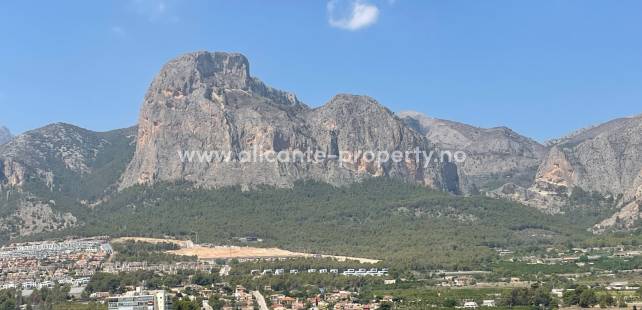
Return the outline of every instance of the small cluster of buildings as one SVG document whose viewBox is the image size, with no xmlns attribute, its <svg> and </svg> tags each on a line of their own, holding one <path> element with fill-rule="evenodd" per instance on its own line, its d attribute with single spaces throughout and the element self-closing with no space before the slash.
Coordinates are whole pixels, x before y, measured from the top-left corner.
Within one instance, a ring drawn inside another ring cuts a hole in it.
<svg viewBox="0 0 642 310">
<path fill-rule="evenodd" d="M 476 309 L 480 307 L 480 306 L 477 302 L 470 300 L 466 301 L 464 301 L 463 306 L 464 309 Z M 490 308 L 496 307 L 496 301 L 493 299 L 489 299 L 487 300 L 483 300 L 481 306 L 481 307 Z"/>
<path fill-rule="evenodd" d="M 281 294 L 275 294 L 268 296 L 271 304 L 271 309 L 276 310 L 294 309 L 299 310 L 307 309 L 348 310 L 364 310 L 379 309 L 381 305 L 380 303 L 374 301 L 369 303 L 363 304 L 355 302 L 354 297 L 356 293 L 348 291 L 337 291 L 306 298 L 297 298 L 288 296 Z"/>
<path fill-rule="evenodd" d="M 606 286 L 607 291 L 608 290 L 617 291 L 636 291 L 640 289 L 640 286 L 636 284 L 629 284 L 629 282 L 625 281 L 621 281 L 619 282 L 612 282 Z"/>
<path fill-rule="evenodd" d="M 439 286 L 444 287 L 462 287 L 474 285 L 476 282 L 475 278 L 471 276 L 445 276 Z"/>
<path fill-rule="evenodd" d="M 251 270 L 250 274 L 255 276 L 264 275 L 274 275 L 276 276 L 288 274 L 297 274 L 305 272 L 310 273 L 328 274 L 332 274 L 348 276 L 388 276 L 388 268 L 383 268 L 379 269 L 375 268 L 365 269 L 366 268 L 354 269 L 346 269 L 342 271 L 339 269 L 331 269 L 324 268 L 320 269 L 309 269 L 301 271 L 297 269 L 284 270 L 286 269 L 277 269 Z"/>
<path fill-rule="evenodd" d="M 52 287 L 56 284 L 68 284 L 74 287 L 82 286 L 88 283 L 90 278 L 102 264 L 105 259 L 112 251 L 106 237 L 97 237 L 95 238 L 73 239 L 61 241 L 46 241 L 14 244 L 0 248 L 0 289 L 10 289 L 19 288 L 24 290 L 41 289 L 47 287 Z"/>
<path fill-rule="evenodd" d="M 596 247 L 592 248 L 574 248 L 564 251 L 559 251 L 558 249 L 552 248 L 547 249 L 547 254 L 542 256 L 536 256 L 532 255 L 528 256 L 516 256 L 511 250 L 495 249 L 500 256 L 506 257 L 510 257 L 509 260 L 514 261 L 524 262 L 532 264 L 547 264 L 551 265 L 569 263 L 577 263 L 584 259 L 590 261 L 594 261 L 603 258 L 630 258 L 642 256 L 642 249 L 632 248 L 634 249 L 627 249 L 623 247 Z"/>
<path fill-rule="evenodd" d="M 215 264 L 214 262 L 204 261 L 195 261 L 166 263 L 150 264 L 145 261 L 139 262 L 121 262 L 117 261 L 113 262 L 105 262 L 102 266 L 102 272 L 109 273 L 131 272 L 142 271 L 150 271 L 161 272 L 167 274 L 175 274 L 179 271 L 184 270 L 209 271 Z"/>
<path fill-rule="evenodd" d="M 234 302 L 238 309 L 245 310 L 254 310 L 254 305 L 255 299 L 254 295 L 250 292 L 244 287 L 240 285 L 235 287 L 234 297 Z M 231 310 L 233 309 L 230 305 L 229 308 Z"/>
</svg>

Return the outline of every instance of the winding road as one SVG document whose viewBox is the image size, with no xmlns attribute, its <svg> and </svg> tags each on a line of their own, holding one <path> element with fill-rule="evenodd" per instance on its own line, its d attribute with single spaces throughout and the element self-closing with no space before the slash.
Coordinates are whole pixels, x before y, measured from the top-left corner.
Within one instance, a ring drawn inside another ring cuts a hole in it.
<svg viewBox="0 0 642 310">
<path fill-rule="evenodd" d="M 263 296 L 259 291 L 252 291 L 252 293 L 258 304 L 261 310 L 269 310 L 269 309 Z"/>
</svg>

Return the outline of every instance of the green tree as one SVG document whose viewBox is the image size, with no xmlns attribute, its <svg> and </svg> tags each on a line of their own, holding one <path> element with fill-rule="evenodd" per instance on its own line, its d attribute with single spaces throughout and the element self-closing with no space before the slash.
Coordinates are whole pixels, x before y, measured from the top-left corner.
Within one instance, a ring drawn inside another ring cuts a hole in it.
<svg viewBox="0 0 642 310">
<path fill-rule="evenodd" d="M 594 291 L 591 289 L 585 289 L 579 296 L 579 301 L 578 305 L 583 308 L 590 307 L 596 304 L 597 304 L 598 301 Z"/>
<path fill-rule="evenodd" d="M 211 307 L 215 310 L 220 310 L 225 306 L 225 302 L 221 300 L 217 295 L 216 297 L 214 297 L 210 298 L 208 302 Z"/>
<path fill-rule="evenodd" d="M 613 306 L 615 304 L 615 300 L 612 295 L 611 295 L 607 293 L 605 294 L 600 295 L 598 303 L 599 303 L 600 307 L 604 308 Z"/>
</svg>

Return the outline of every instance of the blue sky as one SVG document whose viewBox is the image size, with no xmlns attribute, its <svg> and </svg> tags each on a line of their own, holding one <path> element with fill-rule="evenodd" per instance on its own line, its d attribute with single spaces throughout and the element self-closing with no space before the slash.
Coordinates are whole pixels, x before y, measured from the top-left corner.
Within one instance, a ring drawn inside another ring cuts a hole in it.
<svg viewBox="0 0 642 310">
<path fill-rule="evenodd" d="M 63 120 L 92 130 L 107 130 L 135 124 L 144 94 L 153 77 L 166 61 L 182 53 L 198 50 L 243 52 L 250 60 L 252 73 L 274 87 L 294 92 L 310 106 L 319 106 L 340 92 L 370 95 L 394 111 L 417 110 L 431 116 L 459 121 L 483 127 L 506 126 L 539 140 L 560 136 L 576 129 L 614 118 L 642 113 L 642 1 L 544 0 L 502 1 L 337 0 L 333 1 L 200 1 L 150 0 L 84 1 L 4 1 L 0 4 L 0 122 L 15 132 L 20 132 Z"/>
</svg>

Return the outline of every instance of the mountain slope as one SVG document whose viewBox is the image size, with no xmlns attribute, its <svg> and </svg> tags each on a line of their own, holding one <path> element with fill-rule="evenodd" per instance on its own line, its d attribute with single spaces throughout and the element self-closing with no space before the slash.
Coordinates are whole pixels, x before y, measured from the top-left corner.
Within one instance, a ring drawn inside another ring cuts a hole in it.
<svg viewBox="0 0 642 310">
<path fill-rule="evenodd" d="M 132 155 L 134 147 L 135 127 L 101 133 L 94 132 L 71 125 L 59 123 L 23 133 L 0 147 L 0 210 L 3 217 L 0 228 L 12 234 L 25 235 L 47 230 L 53 230 L 77 224 L 76 216 L 93 203 L 97 202 L 109 192 L 114 190 L 121 174 Z"/>
<path fill-rule="evenodd" d="M 535 181 L 534 190 L 549 196 L 562 195 L 571 191 L 575 188 L 580 188 L 586 191 L 595 192 L 608 197 L 614 197 L 621 209 L 609 218 L 595 225 L 594 230 L 600 232 L 609 229 L 630 229 L 638 226 L 642 202 L 642 115 L 632 117 L 620 118 L 579 132 L 554 142 L 551 151 L 539 170 Z"/>
<path fill-rule="evenodd" d="M 191 238 L 197 233 L 200 241 L 217 244 L 238 244 L 238 237 L 255 236 L 263 239 L 261 246 L 276 246 L 296 251 L 367 257 L 385 259 L 387 264 L 398 264 L 415 269 L 453 268 L 458 269 L 477 268 L 496 254 L 494 247 L 517 249 L 537 246 L 541 247 L 579 241 L 589 236 L 582 223 L 573 223 L 570 217 L 553 216 L 510 202 L 482 197 L 464 197 L 427 189 L 421 185 L 384 178 L 372 178 L 361 182 L 339 187 L 317 182 L 298 182 L 290 189 L 263 186 L 251 191 L 242 191 L 239 186 L 216 189 L 195 188 L 191 183 L 156 183 L 150 186 L 134 186 L 121 191 L 95 210 L 84 226 L 75 227 L 59 234 L 132 236 L 175 236 L 179 238 Z"/>
<path fill-rule="evenodd" d="M 464 151 L 467 155 L 465 161 L 457 165 L 462 188 L 468 193 L 476 189 L 491 190 L 496 188 L 504 183 L 510 182 L 527 187 L 532 181 L 539 165 L 546 152 L 546 148 L 532 139 L 522 136 L 507 128 L 503 127 L 484 129 L 456 122 L 432 118 L 418 112 L 407 111 L 398 113 L 400 117 L 410 126 L 425 136 L 440 149 L 453 151 Z"/>
<path fill-rule="evenodd" d="M 588 191 L 596 191 L 606 195 L 623 195 L 631 192 L 635 181 L 642 169 L 642 116 L 617 119 L 586 130 L 554 142 L 546 159 L 540 167 L 535 182 L 537 187 L 543 190 L 549 189 L 553 191 L 569 191 L 576 186 Z"/>
<path fill-rule="evenodd" d="M 469 191 L 479 188 L 485 190 L 488 196 L 513 200 L 549 213 L 574 212 L 595 212 L 602 213 L 619 208 L 616 213 L 596 224 L 594 228 L 595 233 L 611 229 L 631 229 L 636 227 L 640 218 L 642 190 L 642 116 L 622 118 L 576 132 L 565 137 L 548 142 L 545 147 L 506 128 L 482 129 L 455 122 L 430 118 L 416 112 L 403 112 L 399 115 L 412 127 L 423 134 L 439 148 L 465 151 L 467 155 L 466 161 L 458 164 L 461 187 Z"/>
<path fill-rule="evenodd" d="M 297 180 L 317 180 L 339 185 L 346 184 L 372 176 L 390 176 L 418 182 L 436 188 L 457 188 L 442 177 L 443 167 L 412 159 L 397 163 L 368 162 L 360 155 L 346 165 L 335 159 L 326 158 L 318 162 L 302 161 L 279 162 L 275 161 L 243 160 L 245 154 L 256 154 L 260 157 L 279 152 L 324 152 L 328 157 L 347 151 L 408 151 L 417 148 L 428 152 L 431 146 L 425 138 L 410 129 L 391 112 L 372 99 L 364 96 L 338 95 L 321 108 L 311 109 L 291 94 L 270 88 L 257 79 L 250 76 L 249 63 L 241 54 L 215 52 L 195 52 L 178 57 L 164 66 L 152 83 L 146 95 L 140 115 L 137 148 L 133 159 L 124 174 L 121 189 L 138 184 L 152 184 L 156 182 L 186 180 L 201 186 L 214 188 L 232 185 L 241 185 L 247 188 L 263 185 L 290 187 Z M 229 155 L 224 159 L 200 161 L 183 160 L 180 155 L 186 152 L 215 152 Z"/>
<path fill-rule="evenodd" d="M 535 177 L 531 185 L 525 187 L 509 184 L 491 193 L 493 196 L 507 198 L 540 208 L 548 212 L 558 212 L 579 198 L 585 206 L 616 206 L 622 210 L 595 226 L 594 231 L 601 232 L 607 229 L 629 229 L 635 226 L 639 217 L 639 208 L 642 189 L 642 116 L 616 119 L 600 125 L 585 129 L 548 143 L 549 151 L 539 166 Z M 591 201 L 587 201 L 586 197 L 591 197 Z"/>
</svg>

